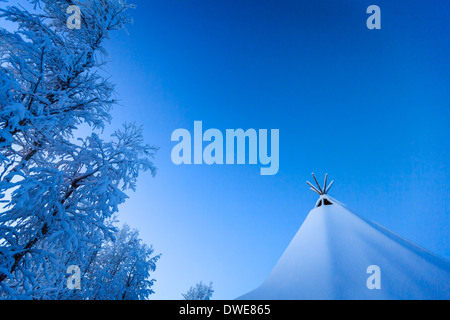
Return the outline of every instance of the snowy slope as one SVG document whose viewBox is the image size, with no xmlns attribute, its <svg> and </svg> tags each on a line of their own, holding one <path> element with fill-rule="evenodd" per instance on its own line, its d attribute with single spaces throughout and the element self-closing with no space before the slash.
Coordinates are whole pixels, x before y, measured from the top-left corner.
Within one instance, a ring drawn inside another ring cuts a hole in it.
<svg viewBox="0 0 450 320">
<path fill-rule="evenodd" d="M 320 198 L 326 198 L 334 204 L 323 205 L 312 210 L 267 279 L 256 289 L 237 299 L 401 299 L 450 299 L 450 263 L 394 234 L 386 229 L 356 214 L 329 196 L 325 195 Z M 366 272 L 370 265 L 379 265 L 381 273 L 381 289 L 368 289 L 366 282 L 371 275 Z"/>
</svg>

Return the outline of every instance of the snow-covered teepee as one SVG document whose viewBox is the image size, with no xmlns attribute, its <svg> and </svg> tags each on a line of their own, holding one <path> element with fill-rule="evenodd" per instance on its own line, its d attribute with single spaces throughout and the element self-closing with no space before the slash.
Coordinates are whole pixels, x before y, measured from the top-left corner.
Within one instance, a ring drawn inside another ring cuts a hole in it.
<svg viewBox="0 0 450 320">
<path fill-rule="evenodd" d="M 314 175 L 317 188 L 308 182 L 312 190 L 319 194 L 319 199 L 270 274 L 258 288 L 238 298 L 248 300 L 291 299 L 450 299 L 450 262 L 449 262 L 406 240 L 377 224 L 355 213 L 343 204 L 327 195 L 332 183 L 327 186 L 327 175 L 322 189 Z"/>
</svg>

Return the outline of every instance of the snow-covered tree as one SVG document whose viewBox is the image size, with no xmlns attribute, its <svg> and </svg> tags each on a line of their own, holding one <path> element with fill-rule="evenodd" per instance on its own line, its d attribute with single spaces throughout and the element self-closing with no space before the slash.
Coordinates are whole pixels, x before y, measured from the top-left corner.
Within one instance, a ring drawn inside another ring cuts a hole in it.
<svg viewBox="0 0 450 320">
<path fill-rule="evenodd" d="M 210 282 L 208 286 L 202 282 L 198 282 L 195 286 L 190 288 L 186 293 L 182 295 L 185 300 L 210 300 L 212 296 L 214 291 L 213 289 L 212 282 Z"/>
<path fill-rule="evenodd" d="M 111 119 L 110 111 L 115 102 L 113 97 L 114 87 L 101 73 L 105 52 L 103 46 L 111 31 L 122 29 L 131 20 L 127 12 L 131 6 L 121 0 L 28 0 L 36 9 L 31 12 L 22 7 L 12 6 L 0 8 L 0 18 L 14 23 L 18 30 L 12 31 L 0 28 L 0 196 L 4 207 L 0 209 L 0 289 L 0 295 L 9 297 L 32 298 L 59 291 L 50 284 L 64 272 L 69 259 L 85 266 L 92 255 L 114 231 L 110 221 L 126 198 L 125 190 L 134 189 L 140 171 L 149 169 L 153 175 L 156 171 L 151 160 L 157 149 L 143 143 L 142 127 L 127 123 L 107 141 L 94 132 L 85 138 L 75 139 L 75 133 L 80 125 L 87 124 L 94 130 L 103 128 Z M 67 7 L 78 4 L 82 11 L 82 27 L 78 30 L 67 29 Z"/>
<path fill-rule="evenodd" d="M 150 272 L 154 271 L 156 267 L 156 263 L 160 255 L 152 256 L 153 252 L 153 248 L 146 245 L 139 237 L 138 231 L 134 229 L 130 229 L 129 225 L 124 225 L 115 235 L 115 239 L 105 243 L 99 251 L 95 253 L 91 268 L 86 272 L 84 278 L 88 284 L 85 295 L 92 300 L 138 300 L 147 299 L 150 294 L 154 293 L 151 288 L 155 280 L 150 278 Z"/>
</svg>

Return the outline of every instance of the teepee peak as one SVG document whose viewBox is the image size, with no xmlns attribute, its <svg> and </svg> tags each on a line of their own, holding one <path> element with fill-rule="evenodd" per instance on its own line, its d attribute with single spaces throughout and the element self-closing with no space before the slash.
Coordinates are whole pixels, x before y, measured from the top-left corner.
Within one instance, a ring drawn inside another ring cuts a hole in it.
<svg viewBox="0 0 450 320">
<path fill-rule="evenodd" d="M 315 207 L 321 207 L 322 205 L 326 206 L 328 205 L 332 205 L 334 204 L 334 200 L 332 198 L 325 194 L 324 194 L 320 196 L 316 203 Z"/>
<path fill-rule="evenodd" d="M 375 300 L 403 299 L 420 300 L 428 299 L 435 300 L 450 300 L 450 262 L 441 258 L 393 233 L 380 225 L 355 213 L 344 204 L 326 194 L 331 186 L 327 184 L 327 174 L 323 186 L 319 185 L 315 176 L 313 176 L 317 186 L 308 183 L 314 191 L 320 195 L 315 207 L 310 212 L 288 246 L 264 281 L 255 289 L 239 297 L 240 300 L 328 300 L 334 299 L 343 300 Z M 371 283 L 374 273 L 378 272 L 380 287 L 373 287 Z M 376 267 L 378 271 L 370 271 Z"/>
<path fill-rule="evenodd" d="M 323 187 L 320 186 L 319 182 L 318 182 L 314 173 L 312 173 L 312 175 L 316 184 L 317 187 L 316 187 L 308 181 L 307 180 L 307 184 L 311 187 L 309 188 L 320 196 L 326 195 L 330 189 L 334 182 L 335 181 L 331 181 L 331 182 L 328 186 L 327 183 L 327 176 L 329 175 L 325 174 L 325 175 Z"/>
</svg>

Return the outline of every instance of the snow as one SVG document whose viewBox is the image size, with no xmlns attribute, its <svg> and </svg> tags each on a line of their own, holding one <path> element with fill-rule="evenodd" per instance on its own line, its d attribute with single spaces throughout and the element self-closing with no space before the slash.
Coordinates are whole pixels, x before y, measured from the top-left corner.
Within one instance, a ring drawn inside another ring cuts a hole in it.
<svg viewBox="0 0 450 320">
<path fill-rule="evenodd" d="M 331 197 L 324 195 L 320 198 L 326 198 L 334 204 L 321 206 L 311 210 L 303 224 L 270 274 L 260 287 L 238 298 L 259 300 L 272 299 L 426 299 L 450 299 L 450 263 L 404 239 L 379 225 L 360 216 Z M 381 289 L 369 289 L 366 283 L 371 274 L 366 271 L 372 265 L 379 266 Z"/>
<path fill-rule="evenodd" d="M 131 20 L 128 10 L 131 6 L 120 0 L 83 0 L 83 28 L 74 32 L 67 28 L 67 1 L 41 0 L 30 0 L 29 4 L 36 3 L 40 9 L 29 11 L 21 6 L 8 6 L 0 8 L 0 22 L 11 21 L 16 27 L 14 32 L 0 28 L 0 269 L 0 299 L 62 299 L 81 298 L 65 290 L 64 280 L 67 263 L 79 266 L 85 273 L 92 262 L 91 257 L 114 236 L 114 224 L 119 205 L 126 201 L 128 190 L 135 190 L 139 173 L 148 170 L 154 175 L 156 171 L 152 161 L 157 149 L 144 143 L 142 128 L 134 124 L 124 124 L 122 129 L 116 131 L 107 139 L 101 131 L 111 120 L 111 108 L 116 104 L 114 86 L 103 74 L 106 51 L 103 47 L 111 32 L 123 29 Z M 147 297 L 152 282 L 136 281 L 135 274 L 141 275 L 153 269 L 147 258 L 149 250 L 136 244 L 125 247 L 141 254 L 129 258 L 136 263 L 131 269 L 126 293 L 116 297 L 131 299 Z M 90 126 L 92 132 L 76 140 L 77 130 L 82 125 Z M 93 296 L 112 297 L 105 290 Z M 91 298 L 88 291 L 82 298 Z M 136 290 L 129 289 L 133 285 Z"/>
<path fill-rule="evenodd" d="M 182 294 L 184 300 L 210 300 L 214 292 L 211 281 L 209 284 L 205 284 L 201 281 L 194 286 L 189 289 L 186 294 Z"/>
</svg>

